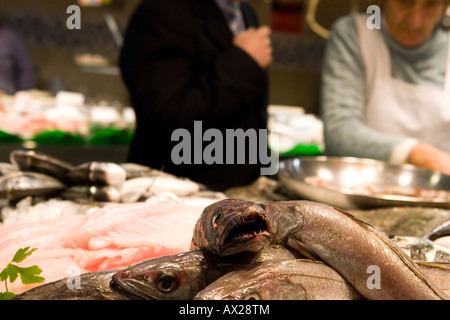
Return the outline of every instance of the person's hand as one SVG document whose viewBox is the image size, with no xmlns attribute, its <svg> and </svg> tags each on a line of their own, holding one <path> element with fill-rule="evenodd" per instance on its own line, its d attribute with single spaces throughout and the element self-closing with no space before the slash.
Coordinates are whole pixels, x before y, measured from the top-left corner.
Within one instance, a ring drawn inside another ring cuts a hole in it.
<svg viewBox="0 0 450 320">
<path fill-rule="evenodd" d="M 257 62 L 260 67 L 264 69 L 268 67 L 272 61 L 272 50 L 270 36 L 271 31 L 269 27 L 265 26 L 256 29 L 250 28 L 236 35 L 233 40 L 233 44 L 243 50 L 253 58 Z"/>
<path fill-rule="evenodd" d="M 450 176 L 450 154 L 443 151 L 433 146 L 423 143 L 419 143 L 412 149 L 409 155 L 408 159 L 408 163 L 430 170 L 434 171 L 438 171 Z"/>
</svg>

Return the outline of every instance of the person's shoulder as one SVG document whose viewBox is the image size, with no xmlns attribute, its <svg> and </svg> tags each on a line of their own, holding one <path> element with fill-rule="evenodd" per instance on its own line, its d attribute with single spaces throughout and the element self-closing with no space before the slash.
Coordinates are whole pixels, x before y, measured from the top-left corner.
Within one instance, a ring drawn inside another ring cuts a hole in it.
<svg viewBox="0 0 450 320">
<path fill-rule="evenodd" d="M 333 31 L 337 33 L 342 33 L 340 32 L 346 33 L 350 31 L 356 30 L 356 18 L 361 16 L 362 15 L 358 15 L 350 14 L 352 15 L 347 15 L 339 17 L 334 23 L 332 28 L 332 32 Z"/>
<path fill-rule="evenodd" d="M 363 19 L 363 14 L 351 14 L 349 15 L 343 16 L 337 19 L 332 28 L 327 43 L 327 52 L 328 56 L 338 56 L 340 60 L 344 56 L 351 57 L 347 60 L 356 63 L 361 60 L 361 52 L 359 40 L 360 40 L 356 19 Z"/>
<path fill-rule="evenodd" d="M 336 20 L 332 27 L 330 34 L 330 41 L 335 41 L 347 43 L 357 43 L 359 38 L 358 36 L 357 19 L 360 19 L 364 16 L 361 14 L 351 14 L 340 17 Z"/>
</svg>

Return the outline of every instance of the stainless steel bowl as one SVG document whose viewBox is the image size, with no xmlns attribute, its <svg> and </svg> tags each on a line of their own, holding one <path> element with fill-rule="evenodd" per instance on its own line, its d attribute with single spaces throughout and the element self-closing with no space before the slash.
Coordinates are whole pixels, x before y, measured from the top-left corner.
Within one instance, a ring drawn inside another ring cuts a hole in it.
<svg viewBox="0 0 450 320">
<path fill-rule="evenodd" d="M 278 179 L 287 190 L 299 199 L 311 200 L 336 206 L 346 210 L 353 209 L 370 209 L 382 207 L 405 206 L 421 206 L 443 208 L 450 208 L 450 198 L 430 198 L 393 194 L 378 193 L 376 192 L 368 194 L 366 191 L 368 187 L 374 190 L 384 190 L 388 188 L 395 188 L 409 190 L 414 188 L 440 190 L 445 194 L 450 194 L 450 176 L 418 168 L 411 165 L 393 165 L 377 160 L 346 157 L 330 157 L 320 156 L 318 157 L 303 157 L 285 160 L 281 161 Z M 319 185 L 310 181 L 319 181 L 324 185 Z"/>
</svg>

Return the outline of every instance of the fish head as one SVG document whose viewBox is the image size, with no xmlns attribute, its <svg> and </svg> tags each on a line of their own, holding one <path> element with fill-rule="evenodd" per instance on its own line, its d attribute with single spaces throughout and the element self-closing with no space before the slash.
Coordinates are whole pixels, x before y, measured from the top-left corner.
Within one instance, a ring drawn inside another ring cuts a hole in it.
<svg viewBox="0 0 450 320">
<path fill-rule="evenodd" d="M 205 208 L 195 226 L 191 247 L 191 249 L 204 249 L 221 256 L 226 256 L 235 254 L 246 251 L 256 252 L 269 245 L 271 238 L 269 230 L 269 223 L 263 205 L 241 200 L 230 199 L 226 199 L 217 202 Z"/>
<path fill-rule="evenodd" d="M 112 278 L 111 284 L 115 289 L 136 299 L 153 300 L 188 300 L 193 298 L 197 292 L 222 275 L 221 272 L 213 267 L 214 257 L 210 257 L 200 250 L 196 250 L 175 255 L 152 259 L 115 273 Z"/>
</svg>

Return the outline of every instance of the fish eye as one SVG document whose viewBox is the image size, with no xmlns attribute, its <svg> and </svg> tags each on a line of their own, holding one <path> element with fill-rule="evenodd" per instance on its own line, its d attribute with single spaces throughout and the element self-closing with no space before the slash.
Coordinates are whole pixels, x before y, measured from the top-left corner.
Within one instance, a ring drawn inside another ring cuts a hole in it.
<svg viewBox="0 0 450 320">
<path fill-rule="evenodd" d="M 261 300 L 261 299 L 260 295 L 256 292 L 252 292 L 248 293 L 241 298 L 244 300 Z"/>
<path fill-rule="evenodd" d="M 217 225 L 220 221 L 222 217 L 223 213 L 221 208 L 219 208 L 216 212 L 214 216 L 213 217 L 212 222 L 214 227 L 218 226 Z"/>
<path fill-rule="evenodd" d="M 179 287 L 179 282 L 177 277 L 174 273 L 170 272 L 161 272 L 158 276 L 156 280 L 156 285 L 157 289 L 163 293 L 169 293 L 171 292 Z"/>
</svg>

